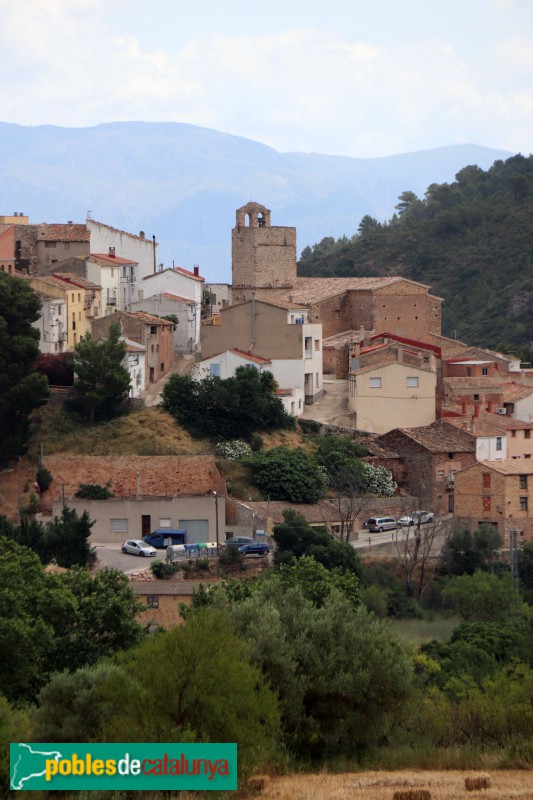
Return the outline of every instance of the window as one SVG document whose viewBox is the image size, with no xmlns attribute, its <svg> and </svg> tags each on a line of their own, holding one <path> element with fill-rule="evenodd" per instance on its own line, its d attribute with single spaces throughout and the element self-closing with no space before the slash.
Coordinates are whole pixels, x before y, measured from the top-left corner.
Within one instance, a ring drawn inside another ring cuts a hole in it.
<svg viewBox="0 0 533 800">
<path fill-rule="evenodd" d="M 524 429 L 524 438 L 526 439 L 530 439 L 531 430 L 530 429 L 526 429 L 525 431 Z"/>
<path fill-rule="evenodd" d="M 81 320 L 81 311 L 78 312 L 78 318 L 80 322 Z"/>
<path fill-rule="evenodd" d="M 315 339 L 314 342 L 314 347 L 315 351 L 318 351 L 320 348 L 320 343 L 319 339 Z"/>
<path fill-rule="evenodd" d="M 381 377 L 370 377 L 369 380 L 369 388 L 381 388 L 382 384 Z"/>
<path fill-rule="evenodd" d="M 171 528 L 172 526 L 172 522 L 170 518 L 160 518 L 159 523 L 159 528 Z"/>
<path fill-rule="evenodd" d="M 491 498 L 490 496 L 486 496 L 482 498 L 483 504 L 483 511 L 486 512 L 490 512 L 491 508 Z"/>
<path fill-rule="evenodd" d="M 484 376 L 488 376 L 488 368 L 486 367 L 482 367 L 482 375 Z"/>
<path fill-rule="evenodd" d="M 315 378 L 315 384 L 316 388 L 319 388 L 319 373 L 316 373 Z"/>
<path fill-rule="evenodd" d="M 480 400 L 479 399 L 479 394 L 474 394 L 473 396 L 473 400 L 476 401 Z"/>
<path fill-rule="evenodd" d="M 210 370 L 211 376 L 216 377 L 220 377 L 220 363 L 211 363 L 210 366 Z"/>
<path fill-rule="evenodd" d="M 419 378 L 415 376 L 411 377 L 407 377 L 406 380 L 406 386 L 409 388 L 415 388 L 419 386 Z"/>
<path fill-rule="evenodd" d="M 522 489 L 527 489 L 527 475 L 520 475 L 519 478 L 519 488 Z"/>
<path fill-rule="evenodd" d="M 340 319 L 340 310 L 335 310 L 334 313 L 335 319 Z"/>
<path fill-rule="evenodd" d="M 127 534 L 129 531 L 129 522 L 127 518 L 119 518 L 113 519 L 113 517 L 110 521 L 110 531 L 113 533 L 123 533 Z"/>
<path fill-rule="evenodd" d="M 482 487 L 485 489 L 490 489 L 491 483 L 491 474 L 489 473 L 483 473 L 482 478 Z"/>
<path fill-rule="evenodd" d="M 147 595 L 147 607 L 151 609 L 158 609 L 159 607 L 159 596 L 157 595 Z"/>
<path fill-rule="evenodd" d="M 466 376 L 470 377 L 471 375 L 471 369 L 472 368 L 468 367 L 466 369 Z"/>
<path fill-rule="evenodd" d="M 78 293 L 78 303 L 81 302 L 81 293 Z"/>
<path fill-rule="evenodd" d="M 152 335 L 156 335 L 157 333 L 157 326 L 155 325 L 151 325 L 150 328 L 150 334 Z"/>
<path fill-rule="evenodd" d="M 520 511 L 528 511 L 528 497 L 524 496 L 519 497 L 519 503 Z"/>
<path fill-rule="evenodd" d="M 438 470 L 437 473 L 437 477 L 440 478 L 444 478 L 445 476 L 445 471 L 443 470 Z"/>
<path fill-rule="evenodd" d="M 498 436 L 497 438 L 496 436 L 496 449 L 497 451 L 501 451 L 502 449 L 502 437 Z"/>
</svg>

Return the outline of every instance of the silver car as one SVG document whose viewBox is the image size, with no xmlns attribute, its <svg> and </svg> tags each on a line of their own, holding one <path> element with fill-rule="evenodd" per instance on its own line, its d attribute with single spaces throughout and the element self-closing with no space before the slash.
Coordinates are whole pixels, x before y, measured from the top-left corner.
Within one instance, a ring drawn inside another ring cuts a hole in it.
<svg viewBox="0 0 533 800">
<path fill-rule="evenodd" d="M 128 540 L 123 543 L 121 549 L 123 553 L 136 555 L 144 557 L 154 557 L 157 553 L 156 549 L 142 540 L 132 539 L 133 540 Z"/>
<path fill-rule="evenodd" d="M 417 526 L 418 524 L 422 524 L 429 523 L 434 521 L 434 516 L 433 512 L 421 511 L 416 511 L 412 513 L 399 519 L 400 524 L 405 527 L 412 526 Z"/>
</svg>

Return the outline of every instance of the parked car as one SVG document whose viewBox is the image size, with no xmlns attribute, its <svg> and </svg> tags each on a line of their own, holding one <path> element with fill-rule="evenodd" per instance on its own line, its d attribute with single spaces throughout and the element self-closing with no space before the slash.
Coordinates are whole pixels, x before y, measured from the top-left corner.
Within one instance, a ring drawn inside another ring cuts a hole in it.
<svg viewBox="0 0 533 800">
<path fill-rule="evenodd" d="M 136 555 L 144 557 L 151 557 L 156 555 L 156 549 L 142 540 L 135 540 L 128 540 L 123 543 L 121 548 L 123 553 Z"/>
<path fill-rule="evenodd" d="M 231 546 L 236 546 L 240 548 L 243 545 L 251 544 L 256 542 L 252 537 L 242 536 L 235 536 L 225 541 L 222 546 L 226 547 Z"/>
<path fill-rule="evenodd" d="M 418 524 L 422 524 L 429 523 L 434 521 L 434 516 L 433 512 L 422 511 L 420 510 L 414 512 L 399 519 L 399 523 L 403 526 L 417 526 Z"/>
<path fill-rule="evenodd" d="M 244 555 L 256 554 L 261 556 L 265 556 L 271 551 L 268 545 L 262 542 L 252 540 L 248 543 L 243 544 L 239 547 L 239 551 Z"/>
<path fill-rule="evenodd" d="M 156 548 L 165 548 L 171 545 L 185 544 L 186 534 L 186 529 L 160 528 L 143 537 L 144 542 Z"/>
<path fill-rule="evenodd" d="M 365 526 L 369 531 L 374 532 L 381 532 L 387 530 L 395 529 L 399 526 L 395 518 L 389 517 L 375 517 L 367 520 Z"/>
</svg>

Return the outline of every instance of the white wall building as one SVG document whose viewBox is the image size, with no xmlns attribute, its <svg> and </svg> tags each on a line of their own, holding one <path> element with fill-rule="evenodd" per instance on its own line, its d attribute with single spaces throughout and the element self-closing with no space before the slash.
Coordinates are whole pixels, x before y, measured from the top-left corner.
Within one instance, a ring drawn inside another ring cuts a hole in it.
<svg viewBox="0 0 533 800">
<path fill-rule="evenodd" d="M 197 349 L 200 339 L 201 311 L 203 287 L 206 280 L 199 275 L 199 268 L 194 266 L 194 273 L 180 267 L 175 267 L 161 270 L 153 274 L 144 276 L 139 286 L 138 302 L 155 295 L 169 293 L 190 301 L 195 304 L 189 306 L 189 313 L 193 335 L 193 345 L 191 349 Z"/>
<path fill-rule="evenodd" d="M 39 319 L 32 323 L 33 327 L 39 330 L 40 336 L 39 348 L 41 353 L 61 353 L 67 350 L 67 338 L 66 327 L 67 323 L 66 314 L 66 305 L 64 300 L 47 296 L 41 293 L 38 293 L 42 303 Z"/>
<path fill-rule="evenodd" d="M 86 225 L 90 233 L 90 254 L 109 254 L 110 248 L 114 249 L 114 255 L 138 264 L 137 274 L 139 279 L 155 272 L 157 267 L 157 242 L 153 239 L 146 238 L 144 232 L 135 235 L 112 227 L 103 223 L 88 218 Z"/>
<path fill-rule="evenodd" d="M 161 317 L 172 315 L 176 316 L 178 320 L 174 333 L 174 350 L 178 352 L 192 352 L 196 349 L 195 344 L 195 332 L 196 318 L 194 301 L 183 298 L 168 292 L 164 292 L 144 299 L 131 304 L 131 312 L 141 311 Z"/>
<path fill-rule="evenodd" d="M 128 370 L 130 377 L 130 383 L 129 398 L 140 398 L 145 388 L 145 379 L 146 371 L 145 367 L 146 353 L 146 347 L 124 337 L 120 338 L 126 343 L 126 350 L 125 365 Z"/>
</svg>

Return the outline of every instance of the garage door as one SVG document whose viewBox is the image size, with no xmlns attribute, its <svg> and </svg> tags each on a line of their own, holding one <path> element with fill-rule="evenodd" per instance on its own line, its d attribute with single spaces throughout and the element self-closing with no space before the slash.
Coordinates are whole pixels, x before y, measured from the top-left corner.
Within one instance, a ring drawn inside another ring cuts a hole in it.
<svg viewBox="0 0 533 800">
<path fill-rule="evenodd" d="M 186 539 L 187 543 L 203 543 L 209 541 L 209 525 L 208 520 L 191 519 L 179 519 L 179 527 L 186 529 Z"/>
</svg>

